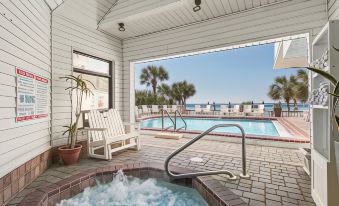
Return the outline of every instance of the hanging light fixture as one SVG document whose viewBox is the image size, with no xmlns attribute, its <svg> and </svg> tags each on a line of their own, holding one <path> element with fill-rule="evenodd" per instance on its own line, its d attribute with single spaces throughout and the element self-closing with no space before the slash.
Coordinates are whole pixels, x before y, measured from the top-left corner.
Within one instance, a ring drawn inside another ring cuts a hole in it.
<svg viewBox="0 0 339 206">
<path fill-rule="evenodd" d="M 196 5 L 193 9 L 194 12 L 196 12 L 200 10 L 201 10 L 201 5 L 200 7 L 201 3 L 201 0 L 195 0 L 195 5 Z"/>
<path fill-rule="evenodd" d="M 124 23 L 118 23 L 119 27 L 119 31 L 124 32 L 126 30 L 124 26 L 125 26 Z"/>
</svg>

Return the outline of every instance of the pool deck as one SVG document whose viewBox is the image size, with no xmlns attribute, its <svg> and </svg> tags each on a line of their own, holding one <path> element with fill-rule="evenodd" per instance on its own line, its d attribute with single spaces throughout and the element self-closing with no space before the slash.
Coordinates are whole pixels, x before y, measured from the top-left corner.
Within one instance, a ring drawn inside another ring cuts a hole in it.
<svg viewBox="0 0 339 206">
<path fill-rule="evenodd" d="M 278 119 L 282 119 L 280 120 L 284 121 L 293 126 L 293 129 L 296 134 L 297 135 L 302 137 L 309 138 L 310 134 L 310 122 L 306 122 L 306 121 L 299 117 L 282 117 Z"/>
<path fill-rule="evenodd" d="M 223 185 L 239 196 L 250 205 L 255 206 L 265 205 L 270 206 L 281 205 L 285 206 L 304 205 L 315 205 L 311 196 L 311 181 L 309 176 L 303 171 L 302 167 L 303 155 L 296 149 L 289 149 L 251 145 L 247 145 L 247 162 L 250 179 L 242 179 L 234 181 L 227 180 L 224 175 L 218 175 L 212 176 L 216 179 Z M 90 169 L 94 169 L 110 165 L 143 162 L 156 162 L 162 164 L 167 156 L 174 150 L 189 140 L 185 138 L 178 140 L 159 139 L 152 136 L 141 135 L 141 140 L 142 148 L 140 151 L 128 150 L 114 155 L 112 161 L 108 161 L 93 159 L 82 159 L 78 164 L 71 166 L 67 166 L 55 164 L 21 192 L 8 205 L 16 205 L 38 187 L 50 185 L 61 180 Z M 235 143 L 223 142 L 204 140 L 200 140 L 180 154 L 171 161 L 171 165 L 181 167 L 197 170 L 212 170 L 227 169 L 239 175 L 241 169 L 241 144 Z M 199 157 L 204 160 L 200 163 L 196 163 L 188 160 L 193 157 Z"/>
</svg>

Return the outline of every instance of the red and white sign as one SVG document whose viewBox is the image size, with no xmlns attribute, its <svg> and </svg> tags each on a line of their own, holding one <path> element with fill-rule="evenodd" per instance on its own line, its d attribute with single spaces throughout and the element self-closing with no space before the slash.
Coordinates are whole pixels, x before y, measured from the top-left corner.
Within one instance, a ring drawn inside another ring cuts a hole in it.
<svg viewBox="0 0 339 206">
<path fill-rule="evenodd" d="M 16 121 L 19 122 L 37 119 L 48 117 L 49 95 L 49 80 L 45 78 L 32 73 L 27 71 L 20 68 L 16 68 L 17 80 L 17 112 Z"/>
</svg>

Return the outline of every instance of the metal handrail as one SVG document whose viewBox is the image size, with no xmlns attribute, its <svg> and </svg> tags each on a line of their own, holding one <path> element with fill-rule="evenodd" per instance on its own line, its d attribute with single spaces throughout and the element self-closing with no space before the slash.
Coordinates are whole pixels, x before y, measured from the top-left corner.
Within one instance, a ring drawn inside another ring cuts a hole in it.
<svg viewBox="0 0 339 206">
<path fill-rule="evenodd" d="M 229 175 L 231 180 L 235 180 L 236 176 L 231 172 L 227 170 L 212 171 L 200 172 L 181 174 L 173 174 L 169 169 L 169 163 L 172 158 L 197 141 L 208 134 L 214 130 L 218 128 L 225 127 L 237 127 L 241 131 L 242 137 L 242 174 L 240 174 L 241 179 L 242 178 L 247 178 L 251 177 L 246 173 L 246 155 L 245 138 L 245 134 L 244 130 L 240 125 L 236 124 L 220 124 L 213 126 L 207 130 L 191 140 L 176 150 L 166 158 L 165 163 L 165 170 L 168 175 L 169 176 L 174 179 L 186 178 L 190 178 L 198 176 L 214 175 L 219 174 L 225 174 Z"/>
<path fill-rule="evenodd" d="M 175 123 L 169 114 L 167 110 L 163 109 L 161 109 L 162 115 L 162 131 L 165 131 L 172 127 L 174 128 L 174 132 L 175 130 L 175 126 L 176 128 Z M 165 112 L 173 124 L 173 126 L 170 126 L 164 129 L 164 114 Z"/>
<path fill-rule="evenodd" d="M 179 110 L 176 110 L 175 113 L 174 122 L 175 120 L 174 129 L 176 131 L 178 131 L 184 128 L 185 128 L 186 131 L 187 129 L 187 124 L 183 117 L 182 116 L 182 115 Z M 185 126 L 184 126 L 180 128 L 176 129 L 177 122 L 176 118 L 177 120 L 177 113 L 178 113 L 181 119 L 184 123 Z"/>
</svg>

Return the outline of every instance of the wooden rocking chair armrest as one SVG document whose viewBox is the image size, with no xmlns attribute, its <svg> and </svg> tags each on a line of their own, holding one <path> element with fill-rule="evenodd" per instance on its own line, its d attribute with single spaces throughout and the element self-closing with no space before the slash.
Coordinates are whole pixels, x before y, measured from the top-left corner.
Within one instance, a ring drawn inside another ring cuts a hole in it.
<svg viewBox="0 0 339 206">
<path fill-rule="evenodd" d="M 104 140 L 108 138 L 105 132 L 106 130 L 107 132 L 107 128 L 86 128 L 82 130 L 85 130 L 83 131 L 92 132 L 97 132 L 101 133 L 102 137 Z M 91 141 L 91 135 L 88 135 L 88 141 L 90 142 L 96 142 L 95 140 L 93 141 L 94 140 Z M 102 141 L 103 140 L 99 140 L 98 142 Z"/>
<path fill-rule="evenodd" d="M 132 131 L 132 128 L 137 129 L 139 130 L 140 126 L 140 122 L 131 123 L 125 122 L 123 122 L 123 126 L 125 127 L 125 130 L 130 131 Z"/>
</svg>

